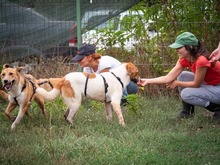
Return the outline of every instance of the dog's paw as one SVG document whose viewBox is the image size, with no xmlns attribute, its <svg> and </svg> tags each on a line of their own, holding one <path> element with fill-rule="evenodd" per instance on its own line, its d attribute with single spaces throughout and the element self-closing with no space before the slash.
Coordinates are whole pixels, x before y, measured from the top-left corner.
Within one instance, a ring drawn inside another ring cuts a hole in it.
<svg viewBox="0 0 220 165">
<path fill-rule="evenodd" d="M 11 126 L 11 130 L 14 130 L 16 125 L 15 124 L 14 122 Z"/>
<path fill-rule="evenodd" d="M 64 117 L 66 121 L 69 114 L 69 110 L 68 108 L 64 114 Z"/>
<path fill-rule="evenodd" d="M 12 116 L 11 118 L 11 122 L 14 122 L 16 120 L 16 116 Z"/>
<path fill-rule="evenodd" d="M 67 116 L 66 121 L 70 124 L 74 123 L 73 122 L 72 120 L 68 119 L 68 118 Z"/>
<path fill-rule="evenodd" d="M 108 116 L 106 116 L 106 120 L 109 122 L 112 122 L 112 117 Z"/>
<path fill-rule="evenodd" d="M 122 123 L 118 123 L 123 127 L 125 127 L 126 126 L 124 122 L 120 122 Z"/>
</svg>

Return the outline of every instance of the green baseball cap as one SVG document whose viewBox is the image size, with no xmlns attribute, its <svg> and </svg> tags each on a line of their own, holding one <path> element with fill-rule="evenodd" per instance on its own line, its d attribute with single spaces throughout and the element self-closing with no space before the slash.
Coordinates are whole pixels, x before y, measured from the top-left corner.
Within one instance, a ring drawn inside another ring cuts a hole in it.
<svg viewBox="0 0 220 165">
<path fill-rule="evenodd" d="M 185 45 L 191 45 L 195 46 L 198 45 L 198 40 L 195 36 L 195 35 L 189 32 L 185 32 L 183 33 L 178 36 L 177 37 L 174 43 L 169 46 L 171 48 L 176 48 L 174 49 L 179 48 L 180 48 L 184 46 Z"/>
</svg>

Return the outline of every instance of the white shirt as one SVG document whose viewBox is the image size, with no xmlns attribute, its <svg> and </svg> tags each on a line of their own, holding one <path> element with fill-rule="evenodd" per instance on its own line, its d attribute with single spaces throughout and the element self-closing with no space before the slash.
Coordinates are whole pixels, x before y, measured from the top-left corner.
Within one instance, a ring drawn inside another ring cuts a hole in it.
<svg viewBox="0 0 220 165">
<path fill-rule="evenodd" d="M 120 64 L 121 66 L 121 62 L 114 58 L 110 56 L 101 56 L 101 58 L 99 60 L 98 68 L 96 72 L 90 67 L 85 67 L 83 68 L 83 72 L 90 73 L 97 73 L 99 74 L 101 70 L 108 68 L 111 69 L 118 67 Z"/>
</svg>

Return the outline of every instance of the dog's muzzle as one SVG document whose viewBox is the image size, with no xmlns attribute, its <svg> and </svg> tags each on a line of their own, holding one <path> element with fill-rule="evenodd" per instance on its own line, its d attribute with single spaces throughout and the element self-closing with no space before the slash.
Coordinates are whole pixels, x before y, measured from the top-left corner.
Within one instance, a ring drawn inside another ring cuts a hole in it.
<svg viewBox="0 0 220 165">
<path fill-rule="evenodd" d="M 142 78 L 139 77 L 131 79 L 131 81 L 137 84 L 141 79 Z"/>
<path fill-rule="evenodd" d="M 3 83 L 3 87 L 1 88 L 7 91 L 10 91 L 12 87 L 14 82 L 16 81 L 14 80 L 10 81 L 8 80 L 4 80 Z"/>
</svg>

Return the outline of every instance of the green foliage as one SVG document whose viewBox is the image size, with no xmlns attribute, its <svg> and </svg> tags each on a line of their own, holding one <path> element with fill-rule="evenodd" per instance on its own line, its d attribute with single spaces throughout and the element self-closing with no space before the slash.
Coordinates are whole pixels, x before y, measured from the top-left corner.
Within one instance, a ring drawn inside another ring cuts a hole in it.
<svg viewBox="0 0 220 165">
<path fill-rule="evenodd" d="M 138 116 L 142 115 L 142 108 L 143 100 L 141 96 L 136 94 L 129 94 L 126 98 L 128 102 L 127 106 L 126 104 L 126 109 L 130 115 L 138 115 Z"/>
<path fill-rule="evenodd" d="M 93 100 L 89 100 L 85 99 L 82 104 L 82 109 L 89 110 L 91 110 L 96 111 L 102 109 L 104 105 L 102 102 L 95 101 Z"/>
<path fill-rule="evenodd" d="M 168 70 L 173 66 L 165 66 L 168 64 L 174 64 L 178 57 L 174 51 L 168 48 L 168 44 L 169 45 L 174 42 L 177 35 L 185 31 L 189 31 L 193 33 L 202 41 L 204 41 L 208 49 L 213 49 L 213 43 L 216 43 L 216 47 L 219 40 L 220 24 L 218 17 L 220 10 L 219 8 L 215 8 L 217 7 L 219 2 L 214 0 L 210 1 L 193 1 L 189 0 L 185 1 L 176 0 L 178 1 L 169 0 L 167 1 L 155 1 L 153 5 L 149 7 L 145 5 L 144 1 L 138 5 L 133 8 L 133 10 L 139 10 L 143 11 L 146 21 L 153 20 L 152 26 L 161 34 L 156 39 L 156 41 L 152 41 L 143 43 L 146 47 L 149 52 L 149 57 L 147 62 L 151 63 L 156 74 L 162 75 L 164 70 Z M 149 50 L 149 48 L 150 47 L 153 49 Z"/>
<path fill-rule="evenodd" d="M 137 42 L 134 49 L 130 50 L 132 52 L 136 63 L 141 63 L 148 64 L 152 67 L 153 75 L 157 76 L 165 74 L 163 72 L 171 69 L 178 59 L 176 52 L 168 47 L 171 44 L 175 41 L 176 36 L 185 31 L 189 31 L 195 34 L 199 40 L 204 42 L 208 50 L 211 51 L 216 48 L 220 39 L 220 23 L 219 19 L 220 13 L 220 1 L 214 0 L 206 1 L 188 0 L 184 1 L 180 0 L 175 0 L 159 1 L 157 0 L 147 4 L 145 0 L 133 7 L 129 12 L 135 11 L 144 13 L 143 19 L 132 16 L 126 17 L 120 21 L 118 26 L 122 27 L 119 31 L 115 32 L 113 27 L 109 29 L 107 28 L 102 30 L 103 36 L 101 36 L 101 40 L 107 42 L 107 47 L 111 48 L 116 42 L 120 45 L 124 52 L 128 51 L 123 48 L 125 42 L 132 38 Z M 157 31 L 159 35 L 149 40 L 148 33 L 145 29 L 146 24 L 149 24 L 148 29 Z M 130 32 L 128 35 L 124 35 L 124 31 Z M 145 20 L 144 22 L 140 20 Z"/>
</svg>

